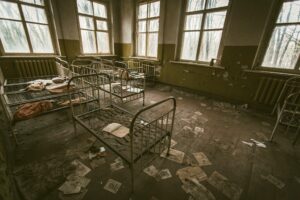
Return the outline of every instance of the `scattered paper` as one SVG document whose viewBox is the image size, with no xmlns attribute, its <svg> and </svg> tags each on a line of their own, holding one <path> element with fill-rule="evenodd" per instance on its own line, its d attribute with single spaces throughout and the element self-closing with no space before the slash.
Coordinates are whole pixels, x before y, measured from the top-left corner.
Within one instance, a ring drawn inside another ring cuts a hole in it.
<svg viewBox="0 0 300 200">
<path fill-rule="evenodd" d="M 75 169 L 74 175 L 80 176 L 82 177 L 88 174 L 91 170 L 90 168 L 89 168 L 78 160 L 74 160 L 71 164 L 72 165 L 76 168 Z"/>
<path fill-rule="evenodd" d="M 65 195 L 61 192 L 59 192 L 58 196 L 60 200 L 82 200 L 86 194 L 88 190 L 86 189 L 81 189 L 80 193 L 72 194 Z"/>
<path fill-rule="evenodd" d="M 110 169 L 113 171 L 117 171 L 124 168 L 124 166 L 123 162 L 121 158 L 116 158 L 114 162 L 110 164 Z"/>
<path fill-rule="evenodd" d="M 282 189 L 286 186 L 285 185 L 282 181 L 271 175 L 265 176 L 261 175 L 261 178 L 268 181 L 277 187 L 277 188 Z"/>
<path fill-rule="evenodd" d="M 251 147 L 253 146 L 253 143 L 251 142 L 242 141 L 242 143 L 247 145 Z"/>
<path fill-rule="evenodd" d="M 256 144 L 256 146 L 264 148 L 266 148 L 266 145 L 263 143 L 254 139 L 249 139 Z"/>
<path fill-rule="evenodd" d="M 66 195 L 69 194 L 76 194 L 80 192 L 81 191 L 81 187 L 80 184 L 76 183 L 78 182 L 71 181 L 67 181 L 57 189 L 62 192 L 64 192 L 62 193 Z"/>
<path fill-rule="evenodd" d="M 169 170 L 170 169 L 165 169 L 161 170 L 159 173 L 158 171 L 157 177 L 161 180 L 163 180 L 168 179 L 172 177 L 172 175 Z"/>
<path fill-rule="evenodd" d="M 170 151 L 168 156 L 167 153 L 168 149 L 167 149 L 164 151 L 163 152 L 161 155 L 161 157 L 162 157 L 166 158 L 170 160 L 181 164 L 183 161 L 185 154 L 184 152 L 173 149 L 170 148 Z"/>
<path fill-rule="evenodd" d="M 210 184 L 223 193 L 224 195 L 230 199 L 234 200 L 238 200 L 240 198 L 242 191 L 242 189 L 237 185 L 233 183 L 232 183 L 225 177 L 219 173 L 215 171 L 214 171 L 210 177 L 208 179 L 208 183 Z"/>
<path fill-rule="evenodd" d="M 105 132 L 111 133 L 113 135 L 117 137 L 122 138 L 126 136 L 128 133 L 129 135 L 129 129 L 126 127 L 121 125 L 121 124 L 116 123 L 112 123 L 108 125 L 102 130 Z"/>
<path fill-rule="evenodd" d="M 196 111 L 195 114 L 199 116 L 202 116 L 202 113 L 200 111 Z"/>
<path fill-rule="evenodd" d="M 176 174 L 182 182 L 183 184 L 190 180 L 190 181 L 199 182 L 203 181 L 207 179 L 207 176 L 205 172 L 199 167 L 187 167 L 177 170 Z"/>
<path fill-rule="evenodd" d="M 106 163 L 105 159 L 103 158 L 99 158 L 101 159 L 96 159 L 92 160 L 90 164 L 93 169 L 95 169 Z"/>
<path fill-rule="evenodd" d="M 202 107 L 206 107 L 208 105 L 204 103 L 200 103 L 200 104 Z"/>
<path fill-rule="evenodd" d="M 194 128 L 194 132 L 197 136 L 198 135 L 202 133 L 204 133 L 204 128 L 200 127 L 196 127 Z"/>
<path fill-rule="evenodd" d="M 189 200 L 215 200 L 215 198 L 213 194 L 203 185 L 200 183 L 195 183 L 191 181 L 182 185 L 182 189 L 187 193 L 191 195 L 189 198 Z"/>
<path fill-rule="evenodd" d="M 115 194 L 117 193 L 122 184 L 119 182 L 112 179 L 109 179 L 104 187 L 104 189 Z"/>
<path fill-rule="evenodd" d="M 171 143 L 170 147 L 174 147 L 177 143 L 175 140 L 171 139 Z"/>
<path fill-rule="evenodd" d="M 83 188 L 86 188 L 90 182 L 91 180 L 89 178 L 73 175 L 75 174 L 72 174 L 68 176 L 67 179 L 69 181 L 74 182 L 78 184 Z"/>
<path fill-rule="evenodd" d="M 144 172 L 145 173 L 150 176 L 155 177 L 158 173 L 158 171 L 155 166 L 152 165 L 148 167 L 143 170 Z"/>
<path fill-rule="evenodd" d="M 210 165 L 212 164 L 207 157 L 203 152 L 199 152 L 197 153 L 193 153 L 193 155 L 197 161 L 200 167 L 201 166 L 205 166 Z"/>
</svg>

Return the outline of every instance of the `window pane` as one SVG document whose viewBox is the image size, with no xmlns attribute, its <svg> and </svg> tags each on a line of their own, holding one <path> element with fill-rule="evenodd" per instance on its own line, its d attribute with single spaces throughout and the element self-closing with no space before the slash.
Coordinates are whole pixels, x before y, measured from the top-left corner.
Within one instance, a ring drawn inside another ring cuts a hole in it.
<svg viewBox="0 0 300 200">
<path fill-rule="evenodd" d="M 139 5 L 139 7 L 138 18 L 141 19 L 147 18 L 147 4 L 141 4 L 143 5 Z"/>
<path fill-rule="evenodd" d="M 299 1 L 285 2 L 283 5 L 277 21 L 277 23 L 297 22 L 300 22 L 300 1 L 298 0 Z"/>
<path fill-rule="evenodd" d="M 209 13 L 206 15 L 205 24 L 205 29 L 216 29 L 223 28 L 225 20 L 226 15 L 226 11 L 220 11 L 222 12 L 217 12 Z"/>
<path fill-rule="evenodd" d="M 149 5 L 150 12 L 149 10 L 149 17 L 155 17 L 159 16 L 160 10 L 160 1 L 155 2 L 151 3 Z"/>
<path fill-rule="evenodd" d="M 208 0 L 207 4 L 207 8 L 214 8 L 227 6 L 229 2 L 229 0 Z"/>
<path fill-rule="evenodd" d="M 83 48 L 83 52 L 86 53 L 96 53 L 95 36 L 94 31 L 81 30 L 82 44 Z"/>
<path fill-rule="evenodd" d="M 2 42 L 5 52 L 10 53 L 28 53 L 30 52 L 29 48 L 24 29 L 21 22 L 10 21 L 6 20 L 0 20 L 0 38 Z"/>
<path fill-rule="evenodd" d="M 35 24 L 28 23 L 27 25 L 28 31 L 30 38 L 34 54 L 35 53 L 54 53 L 49 28 L 47 25 L 43 25 Z"/>
<path fill-rule="evenodd" d="M 110 53 L 109 38 L 109 37 L 108 33 L 104 32 L 97 32 L 97 41 L 98 49 L 99 53 Z"/>
<path fill-rule="evenodd" d="M 107 22 L 106 21 L 98 20 L 96 21 L 97 27 L 97 29 L 100 30 L 108 30 Z"/>
<path fill-rule="evenodd" d="M 150 32 L 154 31 L 158 31 L 159 29 L 159 19 L 154 19 L 156 20 L 150 20 L 149 23 L 149 30 Z"/>
<path fill-rule="evenodd" d="M 148 55 L 146 56 L 153 57 L 157 57 L 158 43 L 158 33 L 150 33 L 148 36 L 148 46 L 147 53 Z"/>
<path fill-rule="evenodd" d="M 44 3 L 44 0 L 20 0 L 23 2 L 34 4 L 38 5 L 42 5 L 43 7 Z"/>
<path fill-rule="evenodd" d="M 138 56 L 145 56 L 146 54 L 146 34 L 144 33 L 139 33 L 138 36 L 138 45 L 137 49 L 138 47 L 137 52 Z"/>
<path fill-rule="evenodd" d="M 187 7 L 187 11 L 190 12 L 194 11 L 203 10 L 205 5 L 205 0 L 189 0 L 188 3 Z"/>
<path fill-rule="evenodd" d="M 141 32 L 146 32 L 146 21 L 139 21 L 138 24 L 138 31 Z"/>
<path fill-rule="evenodd" d="M 30 6 L 22 5 L 22 8 L 24 15 L 26 21 L 31 22 L 43 23 L 47 23 L 47 18 L 45 12 L 45 10 L 41 8 L 38 8 Z"/>
<path fill-rule="evenodd" d="M 222 31 L 205 31 L 203 34 L 202 42 L 200 47 L 200 51 L 199 60 L 202 61 L 209 61 L 212 59 L 216 59 L 217 57 L 218 52 L 220 44 L 222 33 Z"/>
<path fill-rule="evenodd" d="M 86 0 L 77 0 L 77 2 L 78 12 L 81 13 L 86 14 L 93 15 L 92 4 L 90 1 Z"/>
<path fill-rule="evenodd" d="M 12 3 L 1 1 L 0 2 L 0 18 L 13 19 L 17 19 L 17 20 L 21 19 L 18 7 L 16 3 Z"/>
<path fill-rule="evenodd" d="M 289 26 L 283 26 L 277 27 L 275 28 L 266 53 L 262 65 L 266 67 L 278 67 L 288 69 L 294 69 L 296 63 L 300 53 L 300 25 L 291 25 Z"/>
<path fill-rule="evenodd" d="M 187 15 L 186 18 L 185 26 L 185 30 L 199 30 L 201 29 L 202 15 L 203 14 L 196 14 L 194 15 Z"/>
<path fill-rule="evenodd" d="M 197 49 L 199 41 L 200 32 L 185 32 L 183 38 L 183 44 L 181 54 L 181 59 L 188 60 L 196 60 Z"/>
<path fill-rule="evenodd" d="M 90 17 L 79 16 L 79 20 L 80 28 L 85 29 L 94 30 L 94 26 L 93 19 L 94 18 Z"/>
<path fill-rule="evenodd" d="M 94 11 L 94 15 L 99 17 L 106 18 L 107 18 L 107 14 L 105 5 L 93 2 L 95 3 L 93 3 Z"/>
</svg>

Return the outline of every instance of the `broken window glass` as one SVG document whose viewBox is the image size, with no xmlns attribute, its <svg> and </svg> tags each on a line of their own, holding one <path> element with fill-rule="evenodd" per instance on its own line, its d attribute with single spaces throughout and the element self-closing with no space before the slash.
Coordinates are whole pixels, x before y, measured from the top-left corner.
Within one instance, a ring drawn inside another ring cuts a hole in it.
<svg viewBox="0 0 300 200">
<path fill-rule="evenodd" d="M 200 30 L 201 28 L 202 14 L 195 14 L 193 15 L 187 15 L 185 25 L 185 30 Z"/>
<path fill-rule="evenodd" d="M 100 30 L 108 30 L 107 22 L 106 21 L 98 20 L 96 21 L 97 27 L 97 29 Z"/>
<path fill-rule="evenodd" d="M 0 18 L 11 19 L 19 20 L 21 19 L 19 11 L 18 6 L 16 3 L 12 3 L 3 1 L 0 1 Z"/>
<path fill-rule="evenodd" d="M 229 1 L 230 0 L 206 0 L 208 1 L 207 3 L 207 7 L 208 9 L 213 8 L 224 7 L 228 5 Z"/>
<path fill-rule="evenodd" d="M 46 15 L 45 10 L 41 8 L 37 8 L 32 6 L 22 5 L 23 14 L 24 14 L 25 21 L 30 22 L 40 23 L 47 24 L 47 19 Z"/>
<path fill-rule="evenodd" d="M 158 42 L 158 33 L 150 33 L 148 36 L 147 56 L 151 57 L 155 57 L 157 56 Z"/>
<path fill-rule="evenodd" d="M 199 62 L 200 61 L 204 61 L 208 62 L 212 59 L 216 59 L 217 57 L 218 51 L 220 44 L 222 33 L 222 31 L 204 31 L 202 41 L 200 48 Z"/>
<path fill-rule="evenodd" d="M 267 67 L 275 67 L 287 69 L 292 69 L 294 68 L 299 57 L 300 51 L 300 25 L 291 25 L 287 26 L 279 26 L 274 29 L 270 42 L 263 61 L 262 66 Z"/>
<path fill-rule="evenodd" d="M 92 4 L 89 0 L 77 0 L 77 2 L 78 12 L 81 13 L 91 15 L 93 15 Z"/>
<path fill-rule="evenodd" d="M 80 28 L 84 29 L 93 30 L 94 30 L 94 25 L 93 18 L 91 17 L 79 16 L 79 20 Z"/>
<path fill-rule="evenodd" d="M 94 31 L 81 30 L 82 44 L 83 48 L 83 52 L 86 53 L 96 53 L 96 49 L 95 36 Z"/>
<path fill-rule="evenodd" d="M 52 53 L 54 52 L 52 44 L 51 37 L 50 33 L 49 28 L 47 25 L 43 25 L 37 24 L 27 23 L 28 32 L 29 34 L 33 50 L 34 53 Z"/>
<path fill-rule="evenodd" d="M 196 11 L 203 10 L 205 6 L 205 0 L 189 0 L 188 3 L 187 8 L 187 12 L 191 12 Z"/>
<path fill-rule="evenodd" d="M 110 53 L 109 40 L 109 34 L 106 32 L 97 32 L 97 41 L 98 49 L 99 53 L 106 53 L 104 54 Z"/>
<path fill-rule="evenodd" d="M 107 14 L 105 5 L 98 3 L 93 2 L 94 11 L 94 15 L 102 18 L 107 18 Z"/>
<path fill-rule="evenodd" d="M 183 44 L 181 54 L 181 59 L 186 60 L 195 60 L 196 58 L 197 51 L 199 40 L 200 32 L 185 32 L 183 38 Z"/>
<path fill-rule="evenodd" d="M 24 29 L 24 28 L 21 22 L 5 20 L 0 20 L 0 38 L 5 51 L 5 52 L 10 53 L 28 53 L 30 52 Z"/>
</svg>

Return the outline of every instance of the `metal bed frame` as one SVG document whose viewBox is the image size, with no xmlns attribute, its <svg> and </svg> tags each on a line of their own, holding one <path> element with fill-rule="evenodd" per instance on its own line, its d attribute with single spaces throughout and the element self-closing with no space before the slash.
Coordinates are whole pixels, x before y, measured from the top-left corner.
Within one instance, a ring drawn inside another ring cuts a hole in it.
<svg viewBox="0 0 300 200">
<path fill-rule="evenodd" d="M 115 62 L 111 60 L 100 59 L 102 61 L 95 61 L 93 67 L 96 73 L 105 73 L 109 75 L 112 83 L 112 87 L 110 91 L 108 91 L 108 86 L 101 89 L 112 93 L 112 95 L 115 99 L 119 99 L 123 103 L 127 103 L 132 101 L 137 100 L 142 98 L 144 107 L 145 103 L 145 88 L 146 80 L 144 74 L 139 74 L 130 72 L 130 70 L 119 65 L 119 62 Z"/>
<path fill-rule="evenodd" d="M 28 86 L 30 81 L 38 80 L 41 79 L 46 80 L 50 80 L 55 77 L 59 76 L 66 77 L 69 79 L 76 75 L 83 73 L 85 66 L 90 66 L 92 63 L 81 63 L 77 60 L 72 62 L 71 66 L 65 61 L 55 57 L 56 67 L 55 71 L 56 75 L 29 77 L 25 78 L 13 79 L 8 79 L 4 80 L 4 84 L 1 86 L 1 90 L 0 94 L 1 102 L 3 108 L 7 119 L 9 123 L 9 128 L 15 140 L 16 144 L 18 143 L 14 127 L 18 121 L 14 120 L 14 114 L 18 107 L 27 103 L 32 103 L 42 101 L 52 101 L 56 102 L 69 100 L 69 96 L 67 92 L 62 93 L 58 94 L 53 94 L 46 90 L 36 91 L 29 91 L 23 90 Z M 63 106 L 56 104 L 54 104 L 53 108 L 47 111 L 42 112 L 38 116 L 57 111 L 70 107 L 67 105 Z"/>
<path fill-rule="evenodd" d="M 110 76 L 103 73 L 93 74 L 77 76 L 70 79 L 69 83 L 75 83 L 77 92 L 76 94 L 81 96 L 82 102 L 76 106 L 71 103 L 71 108 L 75 134 L 76 132 L 76 124 L 80 125 L 105 145 L 113 152 L 129 165 L 131 174 L 131 184 L 132 193 L 134 190 L 134 175 L 139 165 L 143 168 L 147 164 L 156 156 L 165 151 L 169 153 L 176 109 L 176 98 L 170 97 L 152 105 L 143 108 L 134 114 L 112 103 L 112 92 L 108 93 L 102 89 L 108 84 L 111 85 Z M 122 138 L 116 137 L 111 134 L 102 131 L 104 127 L 111 123 L 118 123 L 130 129 L 129 134 Z M 172 122 L 170 123 L 161 123 L 164 121 Z"/>
</svg>

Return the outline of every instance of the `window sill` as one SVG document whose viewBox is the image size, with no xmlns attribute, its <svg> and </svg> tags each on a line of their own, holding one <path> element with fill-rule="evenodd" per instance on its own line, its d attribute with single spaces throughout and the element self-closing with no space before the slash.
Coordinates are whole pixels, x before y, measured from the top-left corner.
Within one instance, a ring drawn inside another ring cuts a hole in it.
<svg viewBox="0 0 300 200">
<path fill-rule="evenodd" d="M 300 70 L 286 69 L 269 68 L 263 67 L 258 67 L 254 69 L 248 69 L 244 71 L 246 72 L 260 74 L 279 75 L 280 76 L 289 76 L 300 75 Z"/>
<path fill-rule="evenodd" d="M 215 69 L 223 69 L 224 71 L 224 67 L 220 66 L 211 66 L 207 64 L 197 63 L 190 62 L 178 61 L 170 61 L 170 63 L 175 64 L 189 65 L 192 66 L 203 67 Z"/>
<path fill-rule="evenodd" d="M 156 58 L 152 58 L 142 57 L 129 57 L 129 59 L 133 59 L 142 60 L 149 61 L 160 62 L 160 60 Z M 126 59 L 128 59 L 127 57 Z"/>
<path fill-rule="evenodd" d="M 87 54 L 85 55 L 79 55 L 76 57 L 81 58 L 96 57 L 117 57 L 117 55 L 111 54 L 107 54 L 103 55 L 99 54 Z"/>
<path fill-rule="evenodd" d="M 0 58 L 54 58 L 58 57 L 63 58 L 66 56 L 54 55 L 3 55 L 5 56 L 0 56 Z"/>
</svg>

